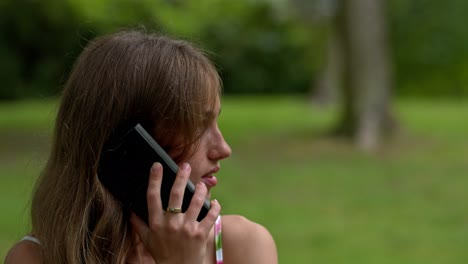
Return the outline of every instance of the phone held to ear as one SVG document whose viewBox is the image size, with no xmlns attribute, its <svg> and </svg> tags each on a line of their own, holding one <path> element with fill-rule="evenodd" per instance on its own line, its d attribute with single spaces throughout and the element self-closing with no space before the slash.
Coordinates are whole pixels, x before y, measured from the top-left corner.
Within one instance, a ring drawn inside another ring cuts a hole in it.
<svg viewBox="0 0 468 264">
<path fill-rule="evenodd" d="M 163 178 L 161 188 L 161 198 L 163 209 L 167 210 L 170 193 L 178 170 L 178 166 L 162 148 L 146 131 L 139 123 L 128 130 L 125 130 L 117 135 L 113 135 L 104 146 L 101 155 L 98 167 L 98 178 L 105 187 L 122 205 L 126 209 L 133 211 L 142 219 L 148 223 L 148 219 L 147 192 L 150 169 L 155 162 L 160 162 L 163 167 Z M 187 210 L 194 193 L 195 187 L 193 183 L 189 181 L 186 187 L 182 207 L 182 213 Z M 196 221 L 201 221 L 206 215 L 210 207 L 209 201 L 205 199 L 203 206 Z"/>
</svg>

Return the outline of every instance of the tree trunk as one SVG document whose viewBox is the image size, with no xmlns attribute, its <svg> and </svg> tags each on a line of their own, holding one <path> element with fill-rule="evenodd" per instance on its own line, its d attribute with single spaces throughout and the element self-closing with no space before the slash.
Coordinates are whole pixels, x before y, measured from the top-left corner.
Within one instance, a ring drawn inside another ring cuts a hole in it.
<svg viewBox="0 0 468 264">
<path fill-rule="evenodd" d="M 390 107 L 392 80 L 388 42 L 387 37 L 385 0 L 343 0 L 340 12 L 337 18 L 343 42 L 344 67 L 343 104 L 342 114 L 339 126 L 339 132 L 352 137 L 360 147 L 366 150 L 376 149 L 386 133 L 390 135 L 393 121 L 390 111 Z"/>
<path fill-rule="evenodd" d="M 327 46 L 326 61 L 322 72 L 319 74 L 317 82 L 314 83 L 312 89 L 312 101 L 321 106 L 326 106 L 337 101 L 340 95 L 339 94 L 340 88 L 343 84 L 343 59 L 342 34 L 339 33 L 338 26 L 335 19 L 331 19 L 331 26 Z"/>
</svg>

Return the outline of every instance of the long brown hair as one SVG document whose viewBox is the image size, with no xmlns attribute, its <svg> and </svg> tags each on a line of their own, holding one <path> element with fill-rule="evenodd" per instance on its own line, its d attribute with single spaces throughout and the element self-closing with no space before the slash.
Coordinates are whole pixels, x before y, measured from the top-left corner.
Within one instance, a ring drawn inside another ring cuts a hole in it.
<svg viewBox="0 0 468 264">
<path fill-rule="evenodd" d="M 216 69 L 203 53 L 188 42 L 141 31 L 126 31 L 101 37 L 89 43 L 77 60 L 65 85 L 55 124 L 51 153 L 45 168 L 37 181 L 32 202 L 32 231 L 41 241 L 44 263 L 124 263 L 132 247 L 132 237 L 127 217 L 120 206 L 97 180 L 97 167 L 101 150 L 105 142 L 114 130 L 129 121 L 137 121 L 152 129 L 153 136 L 167 149 L 175 148 L 182 149 L 176 159 L 181 160 L 195 151 L 197 139 L 206 124 L 205 112 L 213 109 L 220 92 L 220 81 Z"/>
</svg>

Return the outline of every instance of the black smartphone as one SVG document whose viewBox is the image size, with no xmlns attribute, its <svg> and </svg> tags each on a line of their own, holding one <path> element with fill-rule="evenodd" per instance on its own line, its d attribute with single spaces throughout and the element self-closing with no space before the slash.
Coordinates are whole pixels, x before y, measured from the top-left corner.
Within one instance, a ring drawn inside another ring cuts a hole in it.
<svg viewBox="0 0 468 264">
<path fill-rule="evenodd" d="M 119 202 L 120 201 L 123 207 L 134 212 L 142 219 L 148 223 L 147 189 L 150 170 L 154 162 L 160 162 L 163 167 L 163 178 L 161 188 L 161 197 L 163 209 L 167 210 L 170 193 L 178 170 L 177 165 L 163 149 L 140 124 L 136 125 L 112 135 L 104 146 L 102 150 L 98 167 L 98 177 L 101 182 Z M 182 213 L 187 210 L 194 193 L 195 187 L 193 183 L 189 181 L 186 187 L 182 207 Z M 201 221 L 206 215 L 210 207 L 209 201 L 205 199 L 203 206 L 196 221 Z"/>
</svg>

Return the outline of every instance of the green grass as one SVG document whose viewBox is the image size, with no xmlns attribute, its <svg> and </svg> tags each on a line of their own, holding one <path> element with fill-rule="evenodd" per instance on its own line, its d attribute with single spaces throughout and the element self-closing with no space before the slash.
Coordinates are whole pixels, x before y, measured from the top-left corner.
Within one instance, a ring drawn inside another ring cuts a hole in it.
<svg viewBox="0 0 468 264">
<path fill-rule="evenodd" d="M 468 199 L 468 101 L 400 100 L 394 105 L 399 123 L 399 135 L 385 147 L 371 155 L 357 150 L 350 143 L 322 136 L 333 125 L 336 115 L 335 109 L 321 110 L 298 98 L 233 97 L 224 99 L 220 125 L 233 150 L 232 157 L 222 163 L 222 169 L 218 176 L 220 184 L 213 193 L 223 207 L 223 214 L 241 214 L 266 226 L 275 238 L 281 263 L 361 263 L 397 264 L 468 263 L 468 212 L 465 203 Z M 31 186 L 45 159 L 56 101 L 42 102 L 24 102 L 0 106 L 0 209 L 2 213 L 0 220 L 0 258 L 3 258 L 8 248 L 28 230 L 28 205 Z"/>
</svg>

